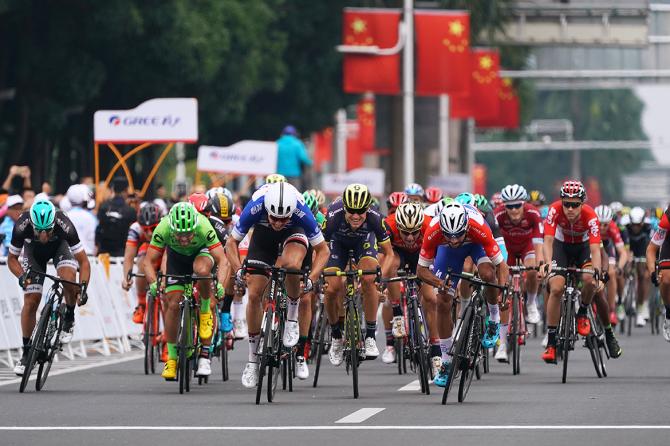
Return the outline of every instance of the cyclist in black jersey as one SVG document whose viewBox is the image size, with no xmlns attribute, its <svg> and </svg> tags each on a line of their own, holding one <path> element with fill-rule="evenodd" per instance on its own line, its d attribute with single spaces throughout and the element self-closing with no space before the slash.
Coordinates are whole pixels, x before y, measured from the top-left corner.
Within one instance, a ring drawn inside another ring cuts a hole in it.
<svg viewBox="0 0 670 446">
<path fill-rule="evenodd" d="M 646 264 L 646 251 L 651 239 L 652 227 L 648 218 L 645 217 L 645 211 L 640 207 L 633 207 L 628 216 L 622 217 L 621 224 L 625 226 L 628 239 L 628 245 L 632 255 L 633 263 L 632 267 L 637 269 L 638 278 L 637 285 L 636 312 L 636 326 L 643 327 L 649 318 L 649 310 L 647 304 L 650 282 L 650 276 Z"/>
<path fill-rule="evenodd" d="M 371 207 L 372 196 L 364 184 L 352 184 L 347 186 L 342 197 L 337 199 L 329 206 L 324 227 L 324 236 L 330 247 L 330 255 L 326 270 L 344 270 L 347 266 L 349 249 L 354 251 L 354 258 L 359 269 L 370 270 L 378 267 L 378 246 L 384 256 L 382 270 L 387 272 L 393 259 L 393 252 L 388 231 L 380 213 Z M 329 353 L 329 358 L 332 364 L 338 366 L 343 360 L 342 322 L 339 318 L 342 305 L 342 297 L 344 293 L 343 278 L 328 277 L 325 298 L 325 304 L 333 340 Z M 374 360 L 379 354 L 375 339 L 377 310 L 379 299 L 374 276 L 362 276 L 361 282 L 366 323 L 365 347 L 366 357 Z"/>
<path fill-rule="evenodd" d="M 24 304 L 21 314 L 21 323 L 23 342 L 23 357 L 14 370 L 17 375 L 23 375 L 30 347 L 30 338 L 36 323 L 36 313 L 42 297 L 44 277 L 30 274 L 28 270 L 46 272 L 48 260 L 53 260 L 59 278 L 75 283 L 78 267 L 80 272 L 79 277 L 83 286 L 80 290 L 72 285 L 64 284 L 64 295 L 66 307 L 61 343 L 70 343 L 74 329 L 75 317 L 74 311 L 78 296 L 81 302 L 86 302 L 86 290 L 90 275 L 90 264 L 76 230 L 69 218 L 61 211 L 57 211 L 53 204 L 46 200 L 38 200 L 26 211 L 21 214 L 14 227 L 7 262 L 10 271 L 19 279 L 19 283 L 24 290 Z M 19 261 L 19 256 L 23 249 L 23 266 Z"/>
</svg>

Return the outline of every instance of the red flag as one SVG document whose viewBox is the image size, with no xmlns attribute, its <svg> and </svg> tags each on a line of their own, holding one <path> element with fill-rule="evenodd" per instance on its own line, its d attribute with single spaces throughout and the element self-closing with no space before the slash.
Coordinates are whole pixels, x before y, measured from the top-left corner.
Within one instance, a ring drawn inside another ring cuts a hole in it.
<svg viewBox="0 0 670 446">
<path fill-rule="evenodd" d="M 469 92 L 470 87 L 470 58 L 469 54 L 470 44 L 470 18 L 469 13 L 460 11 L 431 11 L 421 10 L 414 13 L 416 33 L 417 57 L 417 68 L 416 95 L 460 94 Z"/>
<path fill-rule="evenodd" d="M 370 92 L 393 95 L 400 93 L 400 53 L 388 56 L 383 56 L 345 53 L 343 71 L 344 78 L 343 83 L 344 91 L 348 93 L 361 93 Z M 345 8 L 343 22 L 343 44 L 358 46 L 376 46 L 383 50 L 394 47 L 398 41 L 398 26 L 401 15 L 399 10 L 393 9 Z"/>
<path fill-rule="evenodd" d="M 376 125 L 375 116 L 375 100 L 373 95 L 367 94 L 358 102 L 357 109 L 357 118 L 359 125 L 359 149 L 364 152 L 370 152 L 375 150 L 375 129 Z"/>
<path fill-rule="evenodd" d="M 472 182 L 473 183 L 472 187 L 473 193 L 477 194 L 486 195 L 487 169 L 485 165 L 481 164 L 474 164 L 472 174 L 473 175 Z"/>
<path fill-rule="evenodd" d="M 469 95 L 456 95 L 450 98 L 450 117 L 454 119 L 463 119 L 471 117 L 478 121 L 493 119 L 497 117 L 500 109 L 499 100 L 500 83 L 499 78 L 499 53 L 495 50 L 474 49 L 470 53 L 471 72 L 470 91 Z"/>
<path fill-rule="evenodd" d="M 347 148 L 347 163 L 346 170 L 349 171 L 363 166 L 363 153 L 360 147 L 360 126 L 358 120 L 347 120 L 347 138 L 346 142 Z"/>
<path fill-rule="evenodd" d="M 333 127 L 329 127 L 318 132 L 314 133 L 313 137 L 314 139 L 315 153 L 314 158 L 316 170 L 320 172 L 323 168 L 323 164 L 327 162 L 332 162 L 333 144 Z"/>
<path fill-rule="evenodd" d="M 499 113 L 495 118 L 478 120 L 475 125 L 480 128 L 492 128 L 515 129 L 519 128 L 520 122 L 520 106 L 518 97 L 514 91 L 513 85 L 510 78 L 499 79 Z"/>
</svg>

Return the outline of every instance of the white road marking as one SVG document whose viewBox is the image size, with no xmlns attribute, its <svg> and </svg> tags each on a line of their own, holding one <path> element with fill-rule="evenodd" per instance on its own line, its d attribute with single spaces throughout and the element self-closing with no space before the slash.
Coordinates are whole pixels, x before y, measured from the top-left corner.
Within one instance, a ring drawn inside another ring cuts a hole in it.
<svg viewBox="0 0 670 446">
<path fill-rule="evenodd" d="M 377 414 L 386 409 L 384 408 L 362 408 L 336 421 L 335 423 L 360 423 Z"/>
<path fill-rule="evenodd" d="M 110 359 L 83 365 L 60 369 L 61 370 L 54 370 L 49 373 L 49 377 L 86 370 L 99 367 L 118 364 L 144 358 L 144 353 L 141 353 L 119 358 Z M 13 384 L 17 384 L 21 382 L 21 378 L 18 378 L 0 382 L 0 386 L 4 386 Z M 29 381 L 34 381 L 36 374 L 32 373 Z"/>
<path fill-rule="evenodd" d="M 189 426 L 188 430 L 209 431 L 273 431 L 312 430 L 433 430 L 442 431 L 477 430 L 586 430 L 670 430 L 670 425 L 557 425 L 553 426 L 539 425 L 464 425 L 460 426 L 448 425 L 430 425 L 426 426 L 414 425 L 403 426 L 393 425 L 389 426 L 363 425 L 318 425 L 316 426 Z M 185 427 L 170 425 L 168 426 L 0 426 L 0 431 L 98 431 L 183 431 Z"/>
<path fill-rule="evenodd" d="M 419 380 L 414 380 L 408 384 L 398 389 L 398 391 L 420 391 L 421 389 L 420 385 Z"/>
</svg>

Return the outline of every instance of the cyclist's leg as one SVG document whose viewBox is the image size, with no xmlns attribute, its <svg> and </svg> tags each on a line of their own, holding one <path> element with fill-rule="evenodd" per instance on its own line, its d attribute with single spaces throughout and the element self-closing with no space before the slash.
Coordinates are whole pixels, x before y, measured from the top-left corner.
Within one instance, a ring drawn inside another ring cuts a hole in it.
<svg viewBox="0 0 670 446">
<path fill-rule="evenodd" d="M 328 322 L 331 326 L 332 339 L 342 339 L 342 322 L 340 318 L 342 307 L 342 298 L 344 290 L 344 278 L 336 277 L 326 277 L 326 287 L 324 295 L 324 306 L 327 314 Z M 331 240 L 329 244 L 330 254 L 325 270 L 329 272 L 338 271 L 342 271 L 345 269 L 347 260 L 347 249 L 337 240 Z"/>
<path fill-rule="evenodd" d="M 565 273 L 561 273 L 552 272 L 549 276 L 548 282 L 549 286 L 549 291 L 546 305 L 547 331 L 547 349 L 542 357 L 547 362 L 555 362 L 556 358 L 557 330 L 560 318 L 560 304 L 565 284 Z M 553 240 L 553 259 L 545 259 L 552 262 L 552 266 L 563 267 L 568 267 L 568 257 L 565 248 L 565 244 L 557 240 Z"/>
<path fill-rule="evenodd" d="M 638 309 L 646 303 L 648 299 L 649 293 L 650 280 L 650 276 L 646 266 L 646 260 L 643 255 L 642 257 L 636 258 L 635 265 L 637 269 L 638 277 L 637 302 Z"/>
<path fill-rule="evenodd" d="M 365 336 L 366 342 L 366 354 L 369 358 L 378 356 L 378 352 L 375 341 L 376 337 L 377 313 L 379 305 L 379 296 L 375 276 L 371 275 L 366 275 L 361 277 L 360 281 L 363 299 L 363 307 L 365 315 L 366 332 Z M 371 231 L 358 254 L 358 268 L 365 270 L 371 270 L 376 269 L 379 265 L 377 257 L 377 250 L 375 234 Z M 372 341 L 367 340 L 372 339 Z"/>
<path fill-rule="evenodd" d="M 457 313 L 458 317 L 463 314 L 464 309 L 467 305 L 470 297 L 470 291 L 469 284 L 465 281 L 459 284 L 459 287 L 457 288 L 460 299 L 460 303 L 458 304 Z M 472 273 L 475 271 L 475 265 L 470 257 L 466 257 L 461 272 Z"/>
<path fill-rule="evenodd" d="M 213 332 L 213 317 L 212 310 L 213 282 L 208 280 L 202 280 L 196 282 L 195 286 L 197 287 L 199 294 L 200 307 L 199 324 L 199 336 L 203 346 L 210 346 Z M 202 250 L 195 258 L 192 265 L 194 274 L 198 276 L 207 276 L 211 274 L 214 266 L 214 260 L 206 250 Z M 203 357 L 208 357 L 208 349 L 204 349 L 200 350 Z"/>
<path fill-rule="evenodd" d="M 394 345 L 394 336 L 399 337 L 403 335 L 401 330 L 404 326 L 401 319 L 397 319 L 401 322 L 396 322 L 395 333 L 394 332 L 393 322 L 395 318 L 402 318 L 402 310 L 400 306 L 400 282 L 387 283 L 388 297 L 382 306 L 382 315 L 386 337 L 386 342 L 387 350 L 393 349 Z M 393 249 L 393 260 L 389 263 L 389 267 L 381 273 L 385 277 L 394 277 L 396 276 L 403 257 L 402 253 L 398 249 Z"/>
<path fill-rule="evenodd" d="M 299 308 L 301 297 L 301 293 L 300 282 L 301 276 L 297 275 L 287 275 L 285 279 L 285 285 L 288 297 L 287 306 L 287 319 L 284 327 L 283 340 L 284 346 L 289 347 L 293 347 L 298 343 L 300 339 L 298 319 L 299 319 Z M 295 228 L 290 230 L 290 234 L 284 243 L 282 254 L 277 262 L 279 266 L 289 269 L 301 269 L 306 259 L 311 260 L 311 254 L 307 257 L 308 251 L 309 243 L 302 229 Z M 308 261 L 306 267 L 312 263 Z"/>
</svg>

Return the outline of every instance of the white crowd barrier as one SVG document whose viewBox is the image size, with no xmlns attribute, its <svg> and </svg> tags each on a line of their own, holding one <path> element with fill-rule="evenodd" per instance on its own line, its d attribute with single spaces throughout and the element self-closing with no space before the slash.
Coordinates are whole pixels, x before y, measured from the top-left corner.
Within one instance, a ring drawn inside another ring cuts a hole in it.
<svg viewBox="0 0 670 446">
<path fill-rule="evenodd" d="M 137 297 L 135 288 L 126 293 L 121 287 L 123 258 L 110 258 L 109 276 L 102 262 L 97 257 L 89 257 L 91 268 L 91 276 L 88 291 L 88 301 L 86 305 L 76 309 L 76 324 L 72 342 L 65 347 L 62 356 L 69 359 L 76 357 L 85 357 L 89 351 L 96 351 L 103 355 L 110 355 L 112 351 L 125 352 L 142 347 L 141 339 L 142 325 L 132 323 L 132 313 L 137 304 Z M 21 354 L 22 340 L 20 319 L 23 302 L 23 293 L 16 278 L 8 269 L 5 258 L 0 258 L 0 344 L 0 367 L 12 367 Z M 47 278 L 43 295 L 53 283 Z M 48 272 L 55 275 L 55 267 L 48 265 Z"/>
</svg>

